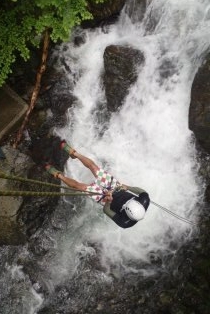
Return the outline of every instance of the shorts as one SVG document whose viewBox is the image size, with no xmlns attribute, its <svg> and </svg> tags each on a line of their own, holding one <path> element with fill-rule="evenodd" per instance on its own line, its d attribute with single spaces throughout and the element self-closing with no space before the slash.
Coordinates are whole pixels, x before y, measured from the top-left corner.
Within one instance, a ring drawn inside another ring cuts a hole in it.
<svg viewBox="0 0 210 314">
<path fill-rule="evenodd" d="M 102 168 L 98 170 L 96 174 L 97 176 L 94 182 L 87 186 L 86 191 L 99 193 L 103 194 L 106 190 L 113 191 L 116 187 L 121 185 L 120 182 L 109 173 L 103 169 Z M 91 198 L 103 206 L 104 206 L 106 202 L 105 202 L 103 197 L 102 199 L 102 195 L 92 195 Z"/>
</svg>

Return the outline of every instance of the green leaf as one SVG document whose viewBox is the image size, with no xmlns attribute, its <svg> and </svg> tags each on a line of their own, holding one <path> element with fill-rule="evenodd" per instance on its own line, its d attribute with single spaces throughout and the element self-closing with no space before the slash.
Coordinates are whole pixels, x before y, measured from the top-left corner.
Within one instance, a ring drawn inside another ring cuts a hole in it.
<svg viewBox="0 0 210 314">
<path fill-rule="evenodd" d="M 0 15 L 0 48 L 1 52 L 0 57 L 0 86 L 3 84 L 11 71 L 11 67 L 15 60 L 17 55 L 20 55 L 26 61 L 30 56 L 30 48 L 28 47 L 34 46 L 38 47 L 41 41 L 42 35 L 46 28 L 50 30 L 51 38 L 55 43 L 59 40 L 64 41 L 68 41 L 72 31 L 75 26 L 80 25 L 83 20 L 88 20 L 94 18 L 88 10 L 87 0 L 5 0 L 1 0 Z M 94 0 L 95 3 L 101 3 L 107 0 Z"/>
</svg>

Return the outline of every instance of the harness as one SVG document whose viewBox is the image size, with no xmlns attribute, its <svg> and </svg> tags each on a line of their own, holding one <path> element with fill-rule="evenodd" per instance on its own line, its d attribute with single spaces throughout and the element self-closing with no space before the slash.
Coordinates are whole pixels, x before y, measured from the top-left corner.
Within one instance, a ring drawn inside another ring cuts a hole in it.
<svg viewBox="0 0 210 314">
<path fill-rule="evenodd" d="M 102 191 L 103 195 L 101 197 L 97 202 L 98 203 L 102 200 L 107 196 L 107 191 L 110 191 L 112 187 L 113 177 L 114 176 L 111 176 L 111 180 L 108 186 L 103 189 Z"/>
</svg>

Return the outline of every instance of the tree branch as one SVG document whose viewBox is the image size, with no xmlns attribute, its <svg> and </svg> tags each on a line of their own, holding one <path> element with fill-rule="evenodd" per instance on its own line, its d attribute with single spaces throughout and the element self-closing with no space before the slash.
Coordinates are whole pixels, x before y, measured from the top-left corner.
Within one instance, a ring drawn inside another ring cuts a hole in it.
<svg viewBox="0 0 210 314">
<path fill-rule="evenodd" d="M 41 82 L 42 76 L 46 69 L 46 63 L 48 54 L 50 38 L 49 30 L 47 28 L 44 33 L 43 47 L 41 63 L 39 69 L 37 70 L 36 81 L 31 98 L 30 104 L 25 116 L 24 120 L 18 132 L 15 140 L 13 146 L 16 149 L 22 137 L 23 132 L 29 120 L 29 117 L 31 113 L 35 106 L 37 98 L 38 97 L 41 85 Z"/>
</svg>

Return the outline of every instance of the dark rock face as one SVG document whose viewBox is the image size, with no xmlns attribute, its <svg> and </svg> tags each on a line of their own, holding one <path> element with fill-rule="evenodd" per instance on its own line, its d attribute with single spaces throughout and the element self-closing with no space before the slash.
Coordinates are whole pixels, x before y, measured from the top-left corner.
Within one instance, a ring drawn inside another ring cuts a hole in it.
<svg viewBox="0 0 210 314">
<path fill-rule="evenodd" d="M 71 86 L 67 79 L 66 80 L 64 76 L 65 75 L 61 74 L 57 76 L 57 80 L 53 81 L 51 86 L 47 92 L 43 93 L 41 98 L 44 100 L 45 104 L 46 107 L 50 108 L 53 114 L 54 115 L 65 123 L 67 122 L 63 119 L 63 116 L 65 116 L 67 110 L 72 104 L 75 99 L 72 95 L 71 92 Z M 61 99 L 61 96 L 58 91 L 62 88 L 64 89 L 64 93 Z"/>
<path fill-rule="evenodd" d="M 110 111 L 115 111 L 121 106 L 124 99 L 130 86 L 135 82 L 137 78 L 136 67 L 144 62 L 144 57 L 142 53 L 138 50 L 128 47 L 116 45 L 110 45 L 105 49 L 104 56 L 104 66 L 105 70 L 104 77 L 104 82 L 107 101 L 107 106 Z"/>
<path fill-rule="evenodd" d="M 27 240 L 25 236 L 25 226 L 17 220 L 18 213 L 23 203 L 23 197 L 5 196 L 1 196 L 0 199 L 0 245 L 19 245 L 24 244 Z M 0 172 L 10 176 L 26 177 L 25 176 L 33 163 L 31 159 L 28 156 L 13 148 L 9 145 L 5 145 L 2 149 L 6 159 L 0 159 Z M 7 191 L 19 191 L 22 185 L 19 181 L 7 180 L 0 178 L 0 190 Z M 27 191 L 27 185 L 25 189 Z"/>
<path fill-rule="evenodd" d="M 207 61 L 199 70 L 194 80 L 192 88 L 191 97 L 191 101 L 189 113 L 189 127 L 194 133 L 199 144 L 210 154 L 210 56 L 208 56 Z"/>
<path fill-rule="evenodd" d="M 210 186 L 209 184 L 206 190 L 206 194 L 205 194 L 207 202 L 210 203 Z"/>
<path fill-rule="evenodd" d="M 63 171 L 65 162 L 66 162 L 69 156 L 65 151 L 60 149 L 60 144 L 61 138 L 54 136 L 39 138 L 33 140 L 30 149 L 30 154 L 33 160 L 36 164 L 28 172 L 28 178 L 35 180 L 38 180 L 43 182 L 47 182 L 59 185 L 60 182 L 44 170 L 44 162 L 46 161 L 53 165 L 61 171 Z M 52 213 L 54 211 L 59 199 L 56 197 L 49 197 L 45 196 L 43 197 L 30 197 L 24 198 L 23 205 L 19 213 L 19 220 L 24 223 L 27 237 L 29 237 L 35 233 L 44 223 L 45 221 Z M 54 188 L 45 186 L 35 185 L 32 184 L 28 189 L 33 191 L 42 192 L 60 192 L 60 188 Z"/>
<path fill-rule="evenodd" d="M 20 151 L 25 153 L 26 155 L 30 155 L 33 165 L 28 164 L 27 178 L 52 183 L 59 185 L 60 181 L 54 178 L 44 170 L 44 162 L 48 162 L 52 164 L 61 171 L 63 171 L 64 165 L 69 156 L 66 152 L 60 149 L 60 143 L 61 139 L 57 136 L 51 134 L 54 127 L 57 126 L 62 127 L 66 122 L 66 111 L 72 104 L 75 99 L 72 95 L 72 84 L 66 77 L 64 71 L 56 71 L 51 63 L 49 66 L 42 79 L 42 85 L 37 104 L 33 111 L 27 126 L 27 138 L 24 133 L 22 142 L 19 147 Z M 15 217 L 15 221 L 24 227 L 24 234 L 27 239 L 35 233 L 38 229 L 42 227 L 45 222 L 54 210 L 58 202 L 58 197 L 43 197 L 25 197 L 19 206 L 16 200 L 16 205 L 18 213 Z M 31 92 L 33 87 L 28 80 L 27 72 L 30 67 L 28 64 L 22 67 L 22 72 L 16 75 L 16 71 L 10 84 L 26 101 L 30 102 Z M 29 185 L 21 184 L 20 189 L 23 190 L 39 192 L 50 192 L 55 191 L 59 192 L 59 189 L 43 186 L 31 184 Z M 47 111 L 51 112 L 47 118 Z M 43 115 L 40 120 L 40 114 Z M 12 228 L 15 230 L 15 224 Z M 6 240 L 9 244 L 11 241 Z M 62 89 L 62 96 L 60 92 Z M 11 207 L 11 200 L 9 207 Z"/>
<path fill-rule="evenodd" d="M 88 9 L 92 14 L 94 19 L 92 21 L 88 21 L 83 23 L 83 27 L 93 27 L 98 25 L 103 21 L 108 20 L 112 21 L 112 19 L 115 20 L 115 19 L 119 14 L 123 7 L 126 1 L 127 0 L 108 0 L 101 4 L 100 3 L 96 4 L 96 3 L 90 0 L 88 2 Z"/>
</svg>

